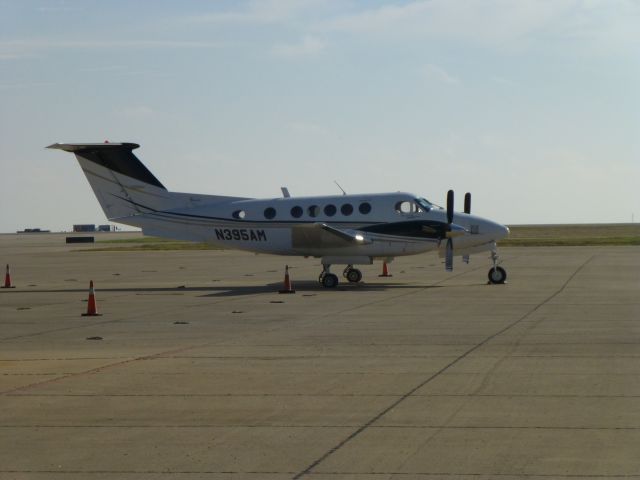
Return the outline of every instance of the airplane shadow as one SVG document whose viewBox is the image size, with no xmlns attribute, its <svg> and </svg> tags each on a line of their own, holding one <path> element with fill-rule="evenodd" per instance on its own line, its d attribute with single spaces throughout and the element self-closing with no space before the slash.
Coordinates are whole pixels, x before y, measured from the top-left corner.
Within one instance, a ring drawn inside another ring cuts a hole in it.
<svg viewBox="0 0 640 480">
<path fill-rule="evenodd" d="M 297 281 L 292 285 L 296 292 L 303 295 L 310 294 L 340 292 L 371 291 L 384 291 L 392 289 L 414 289 L 419 288 L 423 289 L 442 288 L 439 286 L 400 284 L 395 283 L 373 284 L 362 283 L 354 284 L 339 284 L 336 288 L 328 289 L 321 286 L 318 282 L 310 281 Z M 260 286 L 234 287 L 214 287 L 220 291 L 200 296 L 204 297 L 212 297 L 235 296 L 263 293 L 277 293 L 282 287 L 282 283 L 278 282 Z"/>
<path fill-rule="evenodd" d="M 439 285 L 415 285 L 398 283 L 368 284 L 363 282 L 359 283 L 341 283 L 335 288 L 328 289 L 323 287 L 318 282 L 310 281 L 298 281 L 294 282 L 293 287 L 297 293 L 304 295 L 315 295 L 319 293 L 350 292 L 371 292 L 393 290 L 443 288 Z M 277 293 L 282 287 L 282 281 L 265 285 L 258 285 L 242 287 L 236 286 L 217 286 L 213 288 L 218 291 L 209 294 L 199 295 L 202 297 L 224 297 L 246 295 L 251 295 L 259 293 Z"/>
<path fill-rule="evenodd" d="M 133 293 L 139 295 L 177 295 L 188 292 L 203 292 L 199 297 L 228 297 L 260 294 L 277 293 L 283 287 L 282 282 L 275 282 L 270 284 L 245 286 L 231 285 L 199 286 L 189 287 L 185 286 L 171 287 L 138 287 L 106 288 L 95 289 L 97 293 L 103 292 L 108 293 Z M 356 284 L 343 283 L 332 289 L 327 289 L 313 281 L 296 281 L 293 286 L 297 293 L 314 295 L 321 292 L 328 293 L 336 292 L 377 291 L 412 289 L 427 289 L 444 288 L 439 285 L 423 285 L 392 283 L 384 283 L 368 284 L 363 282 Z M 15 289 L 10 293 L 88 293 L 88 288 L 70 288 L 68 289 Z"/>
</svg>

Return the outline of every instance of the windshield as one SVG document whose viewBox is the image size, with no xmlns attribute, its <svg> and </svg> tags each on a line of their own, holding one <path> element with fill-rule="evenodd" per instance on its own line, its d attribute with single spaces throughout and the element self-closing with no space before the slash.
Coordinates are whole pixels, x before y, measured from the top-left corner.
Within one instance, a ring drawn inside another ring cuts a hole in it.
<svg viewBox="0 0 640 480">
<path fill-rule="evenodd" d="M 425 212 L 429 212 L 433 207 L 433 205 L 429 201 L 424 198 L 416 198 L 415 201 Z"/>
</svg>

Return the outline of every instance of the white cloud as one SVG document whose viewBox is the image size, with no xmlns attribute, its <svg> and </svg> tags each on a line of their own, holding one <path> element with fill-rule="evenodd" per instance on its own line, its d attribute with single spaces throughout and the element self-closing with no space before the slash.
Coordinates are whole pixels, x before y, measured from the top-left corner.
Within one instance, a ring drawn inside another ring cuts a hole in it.
<svg viewBox="0 0 640 480">
<path fill-rule="evenodd" d="M 318 54 L 326 48 L 326 43 L 315 37 L 309 36 L 305 36 L 301 42 L 290 44 L 279 44 L 274 46 L 271 51 L 274 55 L 282 57 L 300 57 Z"/>
<path fill-rule="evenodd" d="M 25 58 L 33 56 L 32 55 L 24 53 L 20 53 L 16 51 L 15 52 L 9 51 L 4 52 L 0 51 L 0 61 L 15 60 Z"/>
<path fill-rule="evenodd" d="M 337 17 L 317 26 L 320 31 L 337 31 L 351 34 L 399 37 L 429 37 L 444 38 L 507 50 L 516 50 L 529 47 L 531 42 L 562 38 L 588 42 L 588 47 L 598 44 L 607 44 L 611 47 L 632 43 L 637 46 L 640 42 L 640 3 L 629 0 L 555 0 L 551 1 L 529 0 L 423 0 L 400 5 L 387 5 Z"/>
<path fill-rule="evenodd" d="M 421 69 L 424 77 L 428 80 L 432 80 L 451 85 L 456 85 L 461 83 L 459 78 L 453 75 L 448 72 L 443 68 L 434 64 L 427 64 Z"/>
<path fill-rule="evenodd" d="M 491 75 L 490 80 L 502 86 L 511 87 L 517 86 L 519 84 L 518 83 L 508 78 L 503 77 L 498 75 Z"/>
<path fill-rule="evenodd" d="M 154 117 L 157 113 L 154 109 L 148 106 L 144 105 L 131 105 L 133 106 L 128 106 L 121 109 L 120 114 L 126 117 L 131 118 L 138 119 Z"/>
<path fill-rule="evenodd" d="M 101 66 L 92 66 L 80 68 L 79 71 L 85 72 L 98 73 L 110 73 L 114 72 L 119 73 L 125 71 L 127 67 L 123 65 L 105 65 Z"/>
<path fill-rule="evenodd" d="M 291 19 L 315 7 L 324 5 L 327 2 L 323 0 L 255 0 L 248 2 L 245 8 L 238 10 L 188 15 L 181 20 L 188 23 L 203 24 L 228 24 L 232 23 L 263 24 L 283 22 Z"/>
<path fill-rule="evenodd" d="M 328 129 L 320 125 L 313 123 L 302 121 L 295 121 L 287 124 L 287 128 L 294 133 L 306 136 L 326 136 L 330 133 Z"/>
<path fill-rule="evenodd" d="M 62 5 L 49 5 L 47 6 L 41 6 L 37 8 L 37 11 L 44 14 L 53 13 L 66 13 L 78 11 L 81 11 L 82 9 L 78 7 L 74 7 Z"/>
<path fill-rule="evenodd" d="M 23 83 L 0 83 L 0 90 L 19 89 L 33 88 L 44 87 L 55 85 L 55 83 L 51 82 L 25 82 Z"/>
<path fill-rule="evenodd" d="M 632 51 L 635 55 L 640 45 L 640 2 L 628 0 L 583 0 L 581 4 L 582 8 L 574 10 L 573 15 L 567 17 L 561 36 L 567 39 L 574 40 L 578 43 L 593 48 L 599 53 L 608 53 L 614 51 Z"/>
<path fill-rule="evenodd" d="M 71 49 L 78 50 L 115 49 L 165 49 L 169 48 L 184 49 L 196 49 L 217 48 L 223 45 L 221 43 L 213 42 L 202 42 L 171 40 L 148 40 L 144 39 L 134 40 L 64 40 L 42 39 L 35 39 L 31 40 L 14 40 L 0 41 L 0 60 L 5 59 L 12 59 L 30 56 L 42 51 Z"/>
<path fill-rule="evenodd" d="M 573 7 L 577 0 L 556 0 L 552 2 L 545 2 L 529 0 L 520 0 L 516 2 L 508 0 L 461 0 L 452 2 L 448 0 L 431 0 L 414 2 L 404 5 L 390 5 L 335 19 L 329 25 L 332 29 L 356 32 L 383 32 L 401 34 L 439 35 L 494 42 L 521 36 L 545 26 L 552 20 Z"/>
<path fill-rule="evenodd" d="M 216 48 L 223 45 L 217 42 L 201 42 L 191 41 L 169 40 L 125 40 L 123 41 L 107 41 L 85 42 L 60 42 L 59 46 L 66 48 L 143 48 L 185 48 L 189 49 L 193 48 L 197 49 L 202 48 Z"/>
</svg>

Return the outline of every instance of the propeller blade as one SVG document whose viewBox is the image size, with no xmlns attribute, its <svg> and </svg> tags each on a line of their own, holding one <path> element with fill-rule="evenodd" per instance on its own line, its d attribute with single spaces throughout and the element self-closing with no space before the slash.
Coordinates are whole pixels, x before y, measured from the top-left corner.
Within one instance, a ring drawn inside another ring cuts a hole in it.
<svg viewBox="0 0 640 480">
<path fill-rule="evenodd" d="M 464 213 L 469 214 L 471 213 L 471 193 L 467 192 L 465 195 L 464 200 Z"/>
<path fill-rule="evenodd" d="M 446 252 L 445 261 L 446 271 L 450 272 L 453 271 L 453 243 L 451 238 L 450 237 L 447 241 L 446 248 Z"/>
<path fill-rule="evenodd" d="M 453 210 L 454 206 L 454 194 L 453 190 L 449 190 L 447 194 L 447 221 L 450 225 L 453 221 L 453 214 L 454 214 Z"/>
</svg>

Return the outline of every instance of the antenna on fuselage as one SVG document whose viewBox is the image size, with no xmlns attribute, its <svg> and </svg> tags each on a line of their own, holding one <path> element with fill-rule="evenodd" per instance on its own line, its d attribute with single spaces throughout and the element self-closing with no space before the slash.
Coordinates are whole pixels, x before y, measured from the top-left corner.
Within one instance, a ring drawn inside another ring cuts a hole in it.
<svg viewBox="0 0 640 480">
<path fill-rule="evenodd" d="M 281 187 L 281 190 L 284 198 L 290 198 L 291 195 L 290 194 L 287 187 Z"/>
<path fill-rule="evenodd" d="M 344 190 L 336 180 L 334 180 L 334 182 L 342 192 L 344 194 L 342 195 L 347 195 L 346 191 Z"/>
</svg>

